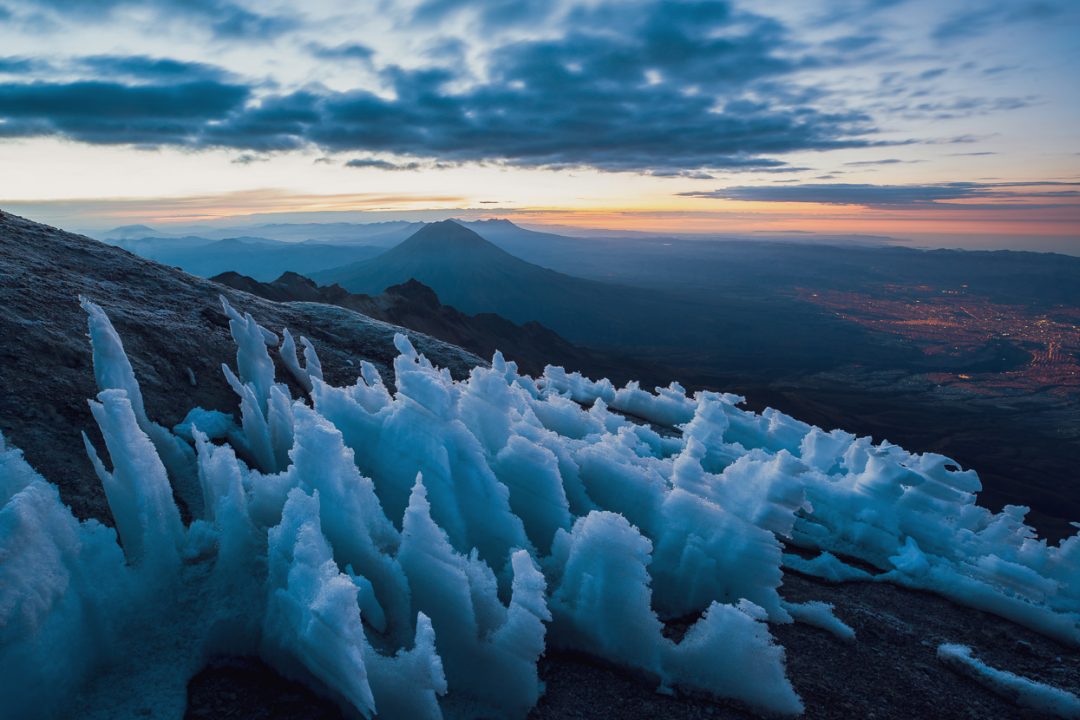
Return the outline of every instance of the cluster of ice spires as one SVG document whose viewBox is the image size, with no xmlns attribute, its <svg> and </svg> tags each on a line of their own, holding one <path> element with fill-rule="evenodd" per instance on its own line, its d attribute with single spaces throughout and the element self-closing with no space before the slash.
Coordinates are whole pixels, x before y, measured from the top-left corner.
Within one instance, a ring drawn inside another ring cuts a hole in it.
<svg viewBox="0 0 1080 720">
<path fill-rule="evenodd" d="M 499 355 L 461 382 L 430 363 L 400 334 L 393 392 L 366 361 L 354 386 L 326 385 L 314 347 L 302 337 L 303 361 L 287 330 L 279 344 L 280 360 L 306 397 L 293 399 L 267 351 L 279 338 L 223 302 L 237 346 L 237 369 L 222 368 L 239 401 L 240 417 L 196 408 L 171 431 L 147 418 L 140 389 L 116 332 L 100 307 L 86 301 L 99 395 L 89 403 L 107 448 L 110 468 L 85 436 L 86 449 L 104 487 L 116 528 L 74 518 L 53 487 L 0 439 L 0 694 L 13 717 L 59 717 L 76 705 L 89 717 L 114 717 L 151 707 L 154 717 L 182 717 L 187 680 L 214 654 L 253 654 L 369 718 L 524 717 L 543 694 L 536 663 L 546 647 L 573 648 L 645 672 L 665 691 L 687 689 L 737 699 L 770 713 L 799 714 L 803 705 L 786 676 L 784 650 L 770 634 L 770 623 L 811 622 L 850 640 L 854 635 L 823 603 L 789 604 L 779 595 L 784 565 L 835 581 L 889 581 L 936 592 L 1016 621 L 1071 645 L 1080 644 L 1080 538 L 1050 546 L 1023 523 L 1025 508 L 1009 507 L 997 515 L 974 504 L 980 480 L 940 455 L 919 455 L 839 431 L 826 432 L 770 409 L 759 415 L 740 409 L 738 396 L 701 391 L 689 397 L 678 384 L 649 393 L 633 383 L 620 389 L 551 367 L 538 379 L 522 376 Z M 678 643 L 664 636 L 666 620 L 696 618 Z M 173 497 L 179 497 L 196 519 L 185 526 Z M 840 560 L 852 556 L 879 570 L 875 575 Z"/>
</svg>

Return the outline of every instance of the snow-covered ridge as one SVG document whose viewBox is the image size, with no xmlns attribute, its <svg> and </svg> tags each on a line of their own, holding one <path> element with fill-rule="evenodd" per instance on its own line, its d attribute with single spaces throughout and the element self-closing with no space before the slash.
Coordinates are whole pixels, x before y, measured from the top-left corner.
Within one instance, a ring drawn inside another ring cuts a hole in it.
<svg viewBox="0 0 1080 720">
<path fill-rule="evenodd" d="M 994 514 L 974 504 L 979 478 L 938 455 L 920 455 L 837 431 L 827 433 L 772 410 L 757 415 L 738 408 L 741 398 L 709 392 L 689 396 L 677 385 L 651 393 L 549 368 L 541 378 L 524 377 L 500 357 L 458 383 L 398 336 L 394 394 L 367 362 L 353 387 L 324 384 L 315 348 L 302 337 L 303 361 L 287 331 L 276 351 L 308 398 L 293 400 L 267 352 L 280 338 L 225 304 L 237 350 L 237 369 L 222 368 L 239 399 L 241 419 L 196 408 L 172 431 L 150 420 L 121 342 L 102 309 L 86 301 L 99 395 L 90 405 L 108 449 L 108 466 L 88 439 L 86 446 L 108 498 L 117 529 L 75 520 L 53 487 L 0 439 L 0 695 L 15 717 L 61 717 L 74 706 L 87 717 L 122 717 L 150 707 L 154 717 L 182 717 L 187 680 L 215 653 L 254 654 L 368 717 L 525 716 L 541 694 L 535 663 L 547 646 L 575 648 L 650 673 L 665 692 L 689 689 L 733 698 L 778 714 L 799 714 L 803 705 L 785 676 L 784 651 L 771 637 L 769 623 L 812 622 L 847 635 L 823 603 L 793 606 L 779 596 L 783 564 L 831 578 L 894 582 L 930 590 L 1017 621 L 1066 643 L 1080 644 L 1080 538 L 1049 547 L 1024 524 L 1022 507 Z M 665 619 L 700 616 L 678 644 L 662 635 Z M 781 541 L 823 554 L 810 560 L 783 554 Z M 881 570 L 872 575 L 845 564 L 833 554 L 858 558 Z M 198 519 L 185 527 L 173 498 L 175 492 Z M 623 415 L 635 415 L 664 430 L 662 434 Z"/>
</svg>

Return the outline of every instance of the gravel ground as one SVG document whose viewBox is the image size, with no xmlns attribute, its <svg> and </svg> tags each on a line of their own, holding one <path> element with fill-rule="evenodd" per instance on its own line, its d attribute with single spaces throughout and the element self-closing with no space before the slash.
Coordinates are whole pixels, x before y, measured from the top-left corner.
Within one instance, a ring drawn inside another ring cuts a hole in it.
<svg viewBox="0 0 1080 720">
<path fill-rule="evenodd" d="M 956 642 L 972 646 L 975 655 L 991 665 L 1080 694 L 1080 655 L 1075 648 L 1068 648 L 1000 618 L 953 604 L 937 596 L 878 583 L 831 584 L 786 572 L 782 593 L 791 602 L 821 600 L 834 604 L 836 616 L 856 630 L 856 641 L 846 643 L 828 632 L 803 624 L 773 626 L 773 634 L 786 649 L 789 678 L 805 703 L 807 720 L 942 718 L 1039 718 L 1041 714 L 1022 710 L 966 678 L 951 672 L 935 657 L 939 643 Z M 542 675 L 548 690 L 531 717 L 537 720 L 569 718 L 686 718 L 754 718 L 760 716 L 734 703 L 719 703 L 698 697 L 669 697 L 652 692 L 657 683 L 577 654 L 552 653 L 542 661 Z"/>
<path fill-rule="evenodd" d="M 856 630 L 856 641 L 845 642 L 826 631 L 803 624 L 773 626 L 773 635 L 786 647 L 789 678 L 805 703 L 807 720 L 938 718 L 942 719 L 1039 718 L 1048 716 L 1018 707 L 946 667 L 935 657 L 939 643 L 956 642 L 971 646 L 976 656 L 991 665 L 1080 694 L 1080 653 L 995 616 L 961 607 L 937 596 L 884 584 L 866 583 L 831 584 L 787 572 L 782 592 L 789 601 L 823 600 L 834 604 L 836 615 Z M 672 696 L 656 693 L 657 679 L 577 653 L 553 651 L 541 659 L 539 670 L 547 690 L 530 716 L 531 720 L 599 719 L 746 720 L 762 716 L 737 703 L 684 694 Z M 331 704 L 301 686 L 284 680 L 256 659 L 231 659 L 212 665 L 190 683 L 188 720 L 217 718 L 299 720 L 345 717 Z M 677 637 L 688 623 L 674 623 L 667 628 Z"/>
</svg>

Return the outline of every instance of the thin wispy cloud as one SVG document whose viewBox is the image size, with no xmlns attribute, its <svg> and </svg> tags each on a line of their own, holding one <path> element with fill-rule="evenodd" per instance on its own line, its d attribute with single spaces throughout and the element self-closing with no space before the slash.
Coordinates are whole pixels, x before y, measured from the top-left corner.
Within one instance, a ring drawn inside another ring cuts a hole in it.
<svg viewBox="0 0 1080 720">
<path fill-rule="evenodd" d="M 442 206 L 450 208 L 465 208 L 468 201 L 460 195 L 446 194 L 441 195 L 368 193 L 304 194 L 270 188 L 219 194 L 119 198 L 111 197 L 75 199 L 64 198 L 30 202 L 0 198 L 0 205 L 15 212 L 37 213 L 49 217 L 79 217 L 92 222 L 98 218 L 105 218 L 109 223 L 128 222 L 193 222 L 252 215 L 280 215 L 302 213 L 354 213 Z"/>
<path fill-rule="evenodd" d="M 355 61 L 365 64 L 371 63 L 375 55 L 375 51 L 368 46 L 353 42 L 330 46 L 317 43 L 309 43 L 306 47 L 309 52 L 317 58 L 326 60 Z"/>
<path fill-rule="evenodd" d="M 951 15 L 935 27 L 931 36 L 938 41 L 945 42 L 974 37 L 985 33 L 995 26 L 1052 20 L 1064 13 L 1072 0 L 1022 0 L 1010 2 L 984 3 L 969 4 Z"/>
<path fill-rule="evenodd" d="M 853 161 L 845 162 L 844 165 L 851 167 L 868 167 L 888 165 L 909 164 L 924 162 L 921 160 L 906 160 L 895 158 L 886 158 L 888 159 Z"/>
<path fill-rule="evenodd" d="M 1047 182 L 1000 183 L 957 182 L 934 184 L 882 185 L 846 183 L 824 183 L 757 186 L 737 186 L 708 191 L 681 193 L 688 197 L 764 202 L 807 203 L 830 205 L 850 205 L 874 208 L 925 208 L 929 206 L 984 210 L 988 208 L 1015 208 L 1019 203 L 1032 200 L 1080 200 L 1080 182 L 1045 181 Z M 984 201 L 974 206 L 966 201 Z"/>
<path fill-rule="evenodd" d="M 415 162 L 397 163 L 380 159 L 360 158 L 357 158 L 346 161 L 345 167 L 364 169 L 377 169 L 395 171 L 409 171 L 421 168 L 423 164 Z"/>
</svg>

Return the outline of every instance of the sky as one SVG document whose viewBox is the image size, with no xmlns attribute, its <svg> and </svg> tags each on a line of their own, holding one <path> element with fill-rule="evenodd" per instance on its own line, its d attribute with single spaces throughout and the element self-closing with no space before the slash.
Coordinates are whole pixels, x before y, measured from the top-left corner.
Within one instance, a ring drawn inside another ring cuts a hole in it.
<svg viewBox="0 0 1080 720">
<path fill-rule="evenodd" d="M 370 0 L 366 2 L 207 0 L 0 0 L 0 208 L 65 227 L 91 231 L 136 222 L 166 228 L 199 221 L 238 224 L 275 219 L 327 221 L 451 217 L 505 217 L 521 223 L 666 233 L 747 234 L 809 233 L 885 235 L 926 245 L 1080 251 L 1080 83 L 1071 74 L 1080 63 L 1080 3 L 1075 0 L 776 0 L 769 2 L 650 0 Z"/>
</svg>

